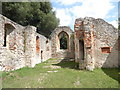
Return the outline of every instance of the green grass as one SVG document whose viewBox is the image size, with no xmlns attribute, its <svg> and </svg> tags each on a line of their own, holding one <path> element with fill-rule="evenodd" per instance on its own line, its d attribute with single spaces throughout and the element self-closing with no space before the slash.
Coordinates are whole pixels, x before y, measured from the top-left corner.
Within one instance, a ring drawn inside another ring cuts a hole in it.
<svg viewBox="0 0 120 90">
<path fill-rule="evenodd" d="M 77 68 L 78 64 L 74 62 L 61 62 L 59 63 L 55 61 L 57 59 L 50 59 L 47 61 L 37 65 L 33 68 L 24 67 L 24 68 L 15 71 L 7 72 L 3 72 L 2 75 L 2 87 L 5 88 L 118 88 L 118 70 L 117 68 L 111 69 L 96 69 L 92 72 L 84 70 L 78 70 Z M 62 68 L 58 68 L 56 69 L 50 68 L 50 66 L 59 66 Z M 46 72 L 48 71 L 58 71 L 56 72 Z"/>
</svg>

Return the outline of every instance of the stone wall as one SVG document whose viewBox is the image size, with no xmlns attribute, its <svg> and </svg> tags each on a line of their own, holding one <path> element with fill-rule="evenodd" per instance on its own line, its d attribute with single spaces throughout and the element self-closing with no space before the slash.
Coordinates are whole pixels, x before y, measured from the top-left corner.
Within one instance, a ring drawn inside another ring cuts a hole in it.
<svg viewBox="0 0 120 90">
<path fill-rule="evenodd" d="M 38 49 L 39 47 L 39 52 L 36 51 L 36 57 L 37 63 L 43 62 L 50 58 L 51 58 L 51 40 L 37 33 L 36 36 L 36 38 L 37 36 L 39 41 L 38 44 L 39 42 L 39 46 Z M 37 49 L 36 48 L 36 50 L 37 50 Z"/>
<path fill-rule="evenodd" d="M 24 33 L 24 27 L 20 25 L 19 25 L 12 21 L 1 15 L 0 16 L 0 63 L 2 67 L 1 68 L 5 70 L 17 69 L 25 66 L 24 53 L 24 36 L 23 31 Z M 5 32 L 6 34 L 6 42 L 5 40 Z M 6 43 L 6 46 L 5 44 Z"/>
<path fill-rule="evenodd" d="M 74 35 L 73 32 L 69 27 L 65 26 L 62 26 L 57 28 L 52 32 L 51 37 L 52 47 L 51 45 L 52 53 L 52 58 L 74 58 L 74 52 L 73 54 L 74 50 L 74 41 L 73 43 L 74 39 Z M 59 34 L 62 32 L 66 33 L 67 39 L 67 47 L 69 48 L 62 50 L 64 49 L 60 49 L 60 45 Z"/>
<path fill-rule="evenodd" d="M 33 67 L 35 66 L 35 64 L 36 56 L 35 58 L 36 52 L 35 54 L 36 50 L 36 35 L 35 37 L 36 33 L 36 28 L 32 26 L 27 26 L 24 30 L 24 46 L 25 58 L 25 62 L 26 66 Z"/>
<path fill-rule="evenodd" d="M 118 67 L 118 30 L 115 28 L 110 24 L 101 19 L 96 19 L 89 17 L 85 17 L 87 18 L 80 18 L 76 19 L 75 24 L 75 61 L 80 63 L 80 69 L 84 69 L 84 68 L 93 70 L 93 68 L 98 67 L 104 67 L 108 68 L 113 67 Z M 80 45 L 79 41 L 83 40 L 84 52 L 84 56 L 83 60 L 81 59 L 82 55 L 81 52 L 82 52 L 80 48 L 81 45 Z"/>
<path fill-rule="evenodd" d="M 16 23 L 5 17 L 1 15 L 0 16 L 0 59 L 0 69 L 3 71 L 7 71 L 21 68 L 26 66 L 30 67 L 34 67 L 37 64 L 47 60 L 47 59 L 51 58 L 51 41 L 47 38 L 37 33 L 36 32 L 36 27 L 32 26 L 28 26 L 24 27 Z M 39 38 L 39 45 L 38 42 L 36 39 L 37 35 Z M 38 54 L 37 50 L 38 46 L 40 48 Z"/>
<path fill-rule="evenodd" d="M 89 17 L 76 19 L 74 27 L 74 32 L 69 28 L 71 27 L 63 26 L 59 27 L 54 30 L 50 36 L 50 39 L 36 32 L 36 27 L 32 26 L 27 26 L 25 27 L 20 25 L 1 15 L 0 16 L 0 68 L 2 71 L 6 71 L 18 69 L 26 66 L 30 67 L 34 67 L 37 64 L 45 61 L 49 59 L 50 58 L 61 58 L 69 60 L 71 59 L 74 60 L 75 58 L 75 62 L 79 62 L 79 68 L 81 69 L 85 69 L 92 70 L 96 67 L 102 67 L 107 68 L 118 67 L 118 43 L 119 45 L 118 36 L 118 30 L 115 28 L 110 24 L 101 19 L 97 19 Z M 62 35 L 65 35 L 66 41 L 66 49 L 61 48 L 61 39 Z"/>
<path fill-rule="evenodd" d="M 113 67 L 118 67 L 118 30 L 115 28 L 110 24 L 109 24 L 103 20 L 101 19 L 96 19 L 95 23 L 94 21 L 95 28 L 95 32 L 96 30 L 95 35 L 96 35 L 95 42 L 96 40 L 95 44 L 96 42 L 95 47 L 95 53 L 94 57 L 95 55 L 95 61 L 96 59 L 95 63 L 95 66 L 98 67 L 106 67 L 104 68 L 108 67 L 112 68 Z M 103 47 L 110 47 L 107 49 L 110 49 L 110 51 L 106 53 L 106 52 L 101 51 L 101 49 L 105 48 Z"/>
</svg>

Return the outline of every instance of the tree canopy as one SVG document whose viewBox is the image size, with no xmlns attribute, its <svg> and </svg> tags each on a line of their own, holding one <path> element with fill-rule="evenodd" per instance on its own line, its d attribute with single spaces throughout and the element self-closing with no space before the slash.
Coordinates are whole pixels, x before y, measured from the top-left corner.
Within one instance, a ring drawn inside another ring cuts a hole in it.
<svg viewBox="0 0 120 90">
<path fill-rule="evenodd" d="M 32 25 L 36 27 L 37 27 L 37 32 L 43 34 L 48 37 L 52 31 L 53 30 L 59 25 L 59 20 L 60 19 L 56 18 L 55 13 L 56 12 L 52 11 L 52 6 L 50 2 L 3 2 L 2 5 L 2 14 L 12 20 L 24 26 L 28 25 Z"/>
</svg>

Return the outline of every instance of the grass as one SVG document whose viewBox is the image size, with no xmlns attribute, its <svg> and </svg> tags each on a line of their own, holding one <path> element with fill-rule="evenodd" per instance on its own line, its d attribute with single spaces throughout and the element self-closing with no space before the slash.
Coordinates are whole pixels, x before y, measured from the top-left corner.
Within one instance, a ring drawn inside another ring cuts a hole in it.
<svg viewBox="0 0 120 90">
<path fill-rule="evenodd" d="M 31 68 L 25 67 L 15 71 L 7 72 L 3 72 L 2 75 L 2 87 L 5 88 L 118 88 L 118 70 L 117 68 L 111 69 L 96 69 L 92 72 L 84 70 L 78 70 L 77 68 L 78 64 L 74 62 L 59 62 L 59 63 L 55 61 L 57 59 L 50 59 L 47 61 L 37 65 L 33 68 Z M 60 67 L 58 68 L 52 68 L 54 67 Z M 56 72 L 51 72 L 54 71 Z"/>
</svg>

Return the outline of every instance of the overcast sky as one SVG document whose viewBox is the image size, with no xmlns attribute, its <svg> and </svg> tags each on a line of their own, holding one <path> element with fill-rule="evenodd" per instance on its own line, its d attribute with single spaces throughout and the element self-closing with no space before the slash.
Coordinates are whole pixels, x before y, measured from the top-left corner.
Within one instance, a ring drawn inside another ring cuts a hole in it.
<svg viewBox="0 0 120 90">
<path fill-rule="evenodd" d="M 116 27 L 118 26 L 117 22 L 118 14 L 118 1 L 120 0 L 51 0 L 52 2 L 53 10 L 56 11 L 56 15 L 60 20 L 60 26 L 70 26 L 73 31 L 74 26 L 74 22 L 76 18 L 78 18 L 82 17 L 83 18 L 87 16 L 88 17 L 101 18 L 108 22 L 112 24 Z"/>
</svg>

